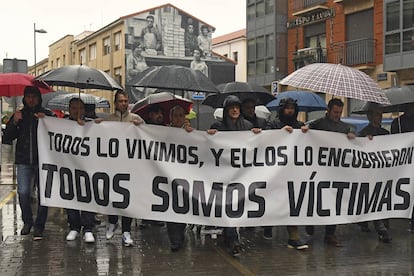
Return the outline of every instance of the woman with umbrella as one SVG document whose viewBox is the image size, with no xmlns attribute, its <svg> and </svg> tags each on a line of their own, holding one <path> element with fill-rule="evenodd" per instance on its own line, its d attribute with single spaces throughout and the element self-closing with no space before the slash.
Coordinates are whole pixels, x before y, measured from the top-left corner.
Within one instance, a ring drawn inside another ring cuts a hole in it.
<svg viewBox="0 0 414 276">
<path fill-rule="evenodd" d="M 262 129 L 258 128 L 254 128 L 252 123 L 244 119 L 241 115 L 241 102 L 238 96 L 230 95 L 225 98 L 223 105 L 224 109 L 223 112 L 223 116 L 222 120 L 214 123 L 212 125 L 206 132 L 212 135 L 220 131 L 243 131 L 250 130 L 255 133 L 260 133 Z M 229 248 L 231 252 L 232 256 L 239 256 L 241 253 L 241 249 L 238 235 L 237 231 L 235 227 L 225 227 L 223 232 L 224 236 L 224 242 Z"/>
</svg>

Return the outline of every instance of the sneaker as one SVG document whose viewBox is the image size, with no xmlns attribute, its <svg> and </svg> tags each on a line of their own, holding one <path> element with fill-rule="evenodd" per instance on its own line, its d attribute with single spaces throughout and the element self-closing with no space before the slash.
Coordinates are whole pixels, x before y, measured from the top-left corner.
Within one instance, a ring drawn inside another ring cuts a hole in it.
<svg viewBox="0 0 414 276">
<path fill-rule="evenodd" d="M 94 243 L 95 241 L 95 239 L 92 232 L 85 232 L 84 237 L 84 241 L 88 243 Z"/>
<path fill-rule="evenodd" d="M 122 238 L 122 243 L 127 247 L 132 246 L 133 244 L 133 240 L 132 240 L 130 232 L 124 232 Z"/>
<path fill-rule="evenodd" d="M 305 243 L 299 240 L 293 240 L 289 239 L 288 242 L 288 243 L 287 247 L 291 249 L 302 250 L 307 249 L 309 248 L 308 244 Z"/>
<path fill-rule="evenodd" d="M 35 241 L 39 241 L 43 239 L 43 230 L 35 228 L 34 230 L 33 239 Z"/>
<path fill-rule="evenodd" d="M 268 240 L 272 239 L 272 227 L 264 227 L 263 231 L 263 235 L 264 239 L 268 239 Z"/>
<path fill-rule="evenodd" d="M 342 247 L 342 246 L 341 242 L 337 239 L 335 235 L 329 235 L 325 236 L 325 243 L 332 246 L 338 247 Z"/>
<path fill-rule="evenodd" d="M 231 254 L 233 257 L 237 257 L 241 255 L 241 246 L 239 245 L 234 245 L 231 250 Z"/>
<path fill-rule="evenodd" d="M 108 224 L 106 231 L 106 237 L 107 239 L 111 239 L 114 235 L 114 233 L 116 230 L 118 226 L 117 224 Z"/>
<path fill-rule="evenodd" d="M 30 234 L 30 233 L 32 226 L 31 224 L 24 224 L 23 229 L 22 227 L 21 232 L 20 234 L 22 235 L 26 235 Z"/>
<path fill-rule="evenodd" d="M 388 231 L 380 231 L 378 234 L 378 239 L 383 242 L 386 243 L 390 243 L 392 239 L 389 234 Z"/>
<path fill-rule="evenodd" d="M 68 241 L 74 241 L 77 237 L 79 234 L 79 232 L 75 230 L 69 230 L 71 231 L 67 234 L 66 239 Z"/>
</svg>

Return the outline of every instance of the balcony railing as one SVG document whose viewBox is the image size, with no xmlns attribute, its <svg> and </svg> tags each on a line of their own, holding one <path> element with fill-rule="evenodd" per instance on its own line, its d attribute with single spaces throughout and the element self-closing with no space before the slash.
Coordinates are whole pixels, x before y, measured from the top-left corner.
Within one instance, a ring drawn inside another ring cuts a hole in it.
<svg viewBox="0 0 414 276">
<path fill-rule="evenodd" d="M 352 66 L 361 65 L 375 65 L 375 53 L 376 43 L 375 39 L 360 39 L 356 40 L 348 41 L 345 42 L 333 44 L 333 59 L 334 63 L 340 63 L 344 65 Z"/>
<path fill-rule="evenodd" d="M 305 66 L 312 63 L 325 63 L 327 60 L 327 55 L 326 48 L 316 47 L 318 48 L 308 48 L 300 49 L 297 51 L 293 53 L 294 57 L 292 61 L 293 61 L 295 66 L 295 70 Z"/>
<path fill-rule="evenodd" d="M 293 9 L 294 13 L 296 11 L 307 9 L 314 6 L 318 5 L 322 5 L 327 3 L 327 0 L 294 0 L 293 5 Z"/>
</svg>

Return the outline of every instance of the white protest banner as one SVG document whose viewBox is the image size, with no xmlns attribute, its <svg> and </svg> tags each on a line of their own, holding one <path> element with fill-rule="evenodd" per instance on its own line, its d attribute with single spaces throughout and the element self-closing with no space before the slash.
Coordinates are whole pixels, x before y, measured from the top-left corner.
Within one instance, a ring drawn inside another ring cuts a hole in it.
<svg viewBox="0 0 414 276">
<path fill-rule="evenodd" d="M 44 118 L 39 121 L 38 135 L 39 143 L 39 162 L 41 201 L 43 205 L 85 210 L 106 214 L 115 214 L 138 218 L 221 226 L 296 225 L 312 225 L 337 224 L 396 217 L 407 218 L 411 216 L 414 190 L 413 181 L 413 156 L 414 134 L 410 133 L 375 137 L 372 141 L 365 137 L 348 140 L 344 134 L 312 130 L 306 133 L 296 130 L 290 134 L 284 130 L 267 130 L 257 135 L 249 131 L 230 132 L 219 132 L 213 135 L 194 130 L 190 133 L 178 128 L 149 125 L 136 126 L 131 123 L 109 122 L 96 123 L 88 122 L 83 127 L 72 121 L 53 118 Z"/>
</svg>

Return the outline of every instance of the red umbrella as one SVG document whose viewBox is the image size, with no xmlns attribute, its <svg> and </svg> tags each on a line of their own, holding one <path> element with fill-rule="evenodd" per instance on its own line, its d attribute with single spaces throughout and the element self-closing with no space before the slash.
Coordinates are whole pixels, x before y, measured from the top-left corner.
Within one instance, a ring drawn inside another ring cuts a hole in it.
<svg viewBox="0 0 414 276">
<path fill-rule="evenodd" d="M 22 96 L 24 93 L 24 88 L 27 86 L 34 86 L 38 87 L 41 93 L 53 92 L 53 90 L 45 83 L 34 80 L 34 76 L 28 74 L 20 73 L 5 73 L 0 75 L 0 96 L 12 97 L 15 96 Z"/>
<path fill-rule="evenodd" d="M 147 120 L 150 107 L 154 105 L 160 106 L 163 111 L 164 123 L 166 125 L 170 123 L 169 115 L 170 109 L 177 105 L 182 106 L 187 114 L 189 113 L 193 103 L 191 101 L 181 97 L 169 92 L 162 92 L 158 93 L 151 94 L 146 97 L 135 103 L 130 112 L 140 115 L 146 122 Z"/>
</svg>

